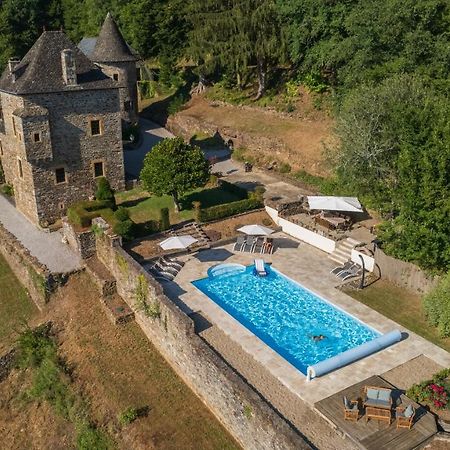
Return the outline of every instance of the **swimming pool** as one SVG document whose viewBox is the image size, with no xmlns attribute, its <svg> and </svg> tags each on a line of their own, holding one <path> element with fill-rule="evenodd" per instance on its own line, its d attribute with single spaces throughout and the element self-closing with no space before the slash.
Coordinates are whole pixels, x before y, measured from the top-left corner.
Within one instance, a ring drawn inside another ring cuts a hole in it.
<svg viewBox="0 0 450 450">
<path fill-rule="evenodd" d="M 305 375 L 308 367 L 379 337 L 380 333 L 361 322 L 282 274 L 272 267 L 266 266 L 269 275 L 262 277 L 254 276 L 254 266 L 231 265 L 229 270 L 211 268 L 207 277 L 191 283 L 205 294 Z M 324 336 L 321 340 L 314 339 L 314 336 Z"/>
</svg>

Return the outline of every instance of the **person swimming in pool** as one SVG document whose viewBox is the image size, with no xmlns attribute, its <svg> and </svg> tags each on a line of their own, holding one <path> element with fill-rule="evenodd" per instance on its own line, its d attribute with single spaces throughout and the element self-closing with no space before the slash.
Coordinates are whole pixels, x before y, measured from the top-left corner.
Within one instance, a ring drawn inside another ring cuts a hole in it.
<svg viewBox="0 0 450 450">
<path fill-rule="evenodd" d="M 315 335 L 310 338 L 316 342 L 317 342 L 321 341 L 327 337 L 321 334 L 319 335 Z"/>
</svg>

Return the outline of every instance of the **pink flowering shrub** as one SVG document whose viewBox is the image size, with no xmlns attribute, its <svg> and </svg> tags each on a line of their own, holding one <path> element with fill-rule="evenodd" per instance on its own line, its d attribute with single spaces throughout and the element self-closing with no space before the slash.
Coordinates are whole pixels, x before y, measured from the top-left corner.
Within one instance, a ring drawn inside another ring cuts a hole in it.
<svg viewBox="0 0 450 450">
<path fill-rule="evenodd" d="M 429 393 L 429 399 L 428 397 L 429 402 L 433 404 L 435 408 L 439 409 L 443 409 L 447 407 L 448 395 L 444 386 L 434 383 L 432 383 L 427 386 Z"/>
</svg>

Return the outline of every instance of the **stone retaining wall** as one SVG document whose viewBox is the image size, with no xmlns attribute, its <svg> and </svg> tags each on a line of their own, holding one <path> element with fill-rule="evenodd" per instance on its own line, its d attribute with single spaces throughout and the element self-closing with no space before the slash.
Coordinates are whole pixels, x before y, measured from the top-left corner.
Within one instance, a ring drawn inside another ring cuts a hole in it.
<svg viewBox="0 0 450 450">
<path fill-rule="evenodd" d="M 0 252 L 3 256 L 21 283 L 27 290 L 30 296 L 40 310 L 47 303 L 52 292 L 56 290 L 59 284 L 64 283 L 67 279 L 67 275 L 62 274 L 57 278 L 49 271 L 47 267 L 39 262 L 22 244 L 15 236 L 5 229 L 0 222 Z"/>
<path fill-rule="evenodd" d="M 174 135 L 183 137 L 185 140 L 189 140 L 194 134 L 200 132 L 212 136 L 218 133 L 225 143 L 232 142 L 233 148 L 245 148 L 256 151 L 264 155 L 269 159 L 277 158 L 285 162 L 289 163 L 290 150 L 281 140 L 258 135 L 247 133 L 228 127 L 220 127 L 214 124 L 210 124 L 190 116 L 176 114 L 168 117 L 165 127 Z"/>
<path fill-rule="evenodd" d="M 63 228 L 63 233 L 70 247 L 79 254 L 81 258 L 86 259 L 92 257 L 95 253 L 95 237 L 94 233 L 90 229 L 84 231 L 78 232 L 74 230 L 73 226 L 69 223 L 67 218 L 63 216 L 62 220 Z"/>
<path fill-rule="evenodd" d="M 161 287 L 135 260 L 122 249 L 119 238 L 106 235 L 97 238 L 97 256 L 116 279 L 117 291 L 129 306 L 136 311 L 135 319 L 148 338 L 162 354 L 178 374 L 211 410 L 230 433 L 245 449 L 261 450 L 266 449 L 304 449 L 311 448 L 300 434 L 263 399 L 200 337 L 195 333 L 193 321 L 165 296 Z M 146 315 L 143 310 L 144 303 L 148 306 Z"/>
<path fill-rule="evenodd" d="M 440 277 L 427 275 L 424 271 L 417 266 L 411 263 L 399 260 L 390 256 L 385 254 L 380 248 L 376 248 L 374 256 L 375 260 L 375 264 L 379 270 L 381 278 L 389 281 L 397 285 L 411 290 L 421 295 L 427 293 L 437 285 Z"/>
</svg>

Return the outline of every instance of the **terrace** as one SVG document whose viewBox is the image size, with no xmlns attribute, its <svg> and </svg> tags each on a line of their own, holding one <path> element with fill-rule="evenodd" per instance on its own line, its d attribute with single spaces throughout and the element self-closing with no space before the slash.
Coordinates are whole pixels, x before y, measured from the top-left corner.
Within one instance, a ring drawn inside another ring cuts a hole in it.
<svg viewBox="0 0 450 450">
<path fill-rule="evenodd" d="M 324 257 L 324 253 L 313 247 L 295 240 L 283 233 L 274 233 L 276 251 L 272 254 L 264 255 L 265 260 L 286 275 L 383 334 L 398 328 L 407 337 L 395 345 L 326 375 L 313 380 L 310 384 L 306 382 L 306 377 L 209 298 L 194 287 L 191 282 L 205 277 L 208 269 L 216 264 L 224 262 L 251 265 L 255 257 L 252 253 L 233 252 L 233 243 L 206 250 L 182 255 L 177 258 L 186 263 L 173 282 L 163 283 L 166 294 L 188 314 L 206 321 L 211 326 L 218 327 L 231 342 L 246 351 L 277 380 L 285 387 L 312 407 L 317 402 L 353 384 L 358 383 L 372 375 L 383 373 L 421 355 L 426 356 L 440 365 L 446 366 L 450 365 L 450 354 L 355 300 L 336 288 L 337 280 L 330 272 L 336 263 Z"/>
</svg>

